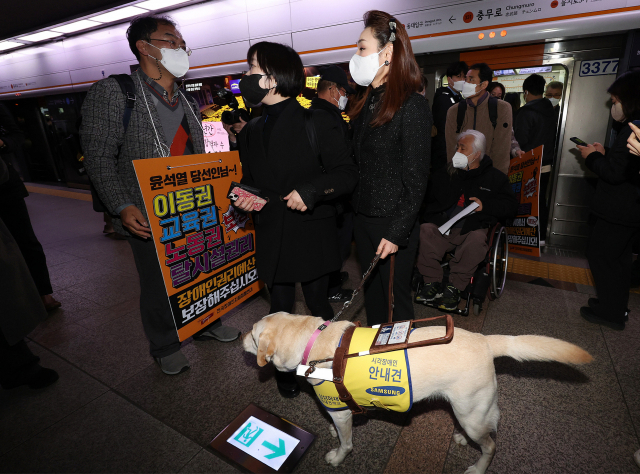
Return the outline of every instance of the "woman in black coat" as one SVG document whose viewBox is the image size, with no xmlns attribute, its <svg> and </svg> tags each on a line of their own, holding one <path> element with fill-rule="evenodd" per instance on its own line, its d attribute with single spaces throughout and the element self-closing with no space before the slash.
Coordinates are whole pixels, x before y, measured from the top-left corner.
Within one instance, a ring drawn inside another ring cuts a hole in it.
<svg viewBox="0 0 640 474">
<path fill-rule="evenodd" d="M 640 70 L 622 74 L 608 89 L 613 103 L 611 114 L 613 119 L 621 125 L 614 144 L 607 152 L 599 142 L 586 146 L 578 146 L 588 168 L 599 176 L 591 210 L 591 232 L 587 250 L 587 257 L 594 280 L 598 298 L 589 298 L 589 306 L 581 307 L 581 314 L 586 320 L 619 330 L 625 329 L 632 263 L 632 246 L 640 236 L 640 161 L 627 149 L 627 141 L 632 132 L 628 122 L 640 119 Z"/>
<path fill-rule="evenodd" d="M 430 160 L 432 117 L 425 98 L 419 94 L 421 87 L 421 75 L 404 26 L 390 15 L 379 11 L 369 11 L 364 16 L 365 29 L 358 40 L 358 51 L 349 64 L 351 75 L 359 85 L 369 86 L 364 96 L 353 104 L 350 114 L 353 119 L 355 157 L 360 169 L 360 178 L 353 197 L 353 206 L 356 213 L 354 233 L 359 260 L 364 272 L 376 254 L 380 254 L 381 260 L 365 287 L 365 306 L 369 326 L 387 321 L 389 273 L 390 269 L 389 255 L 396 253 L 394 285 L 394 320 L 412 319 L 414 315 L 410 283 L 419 240 L 418 213 L 426 190 Z"/>
<path fill-rule="evenodd" d="M 260 189 L 269 202 L 259 211 L 253 213 L 256 235 L 257 266 L 259 276 L 268 286 L 271 297 L 271 314 L 280 311 L 291 312 L 293 308 L 296 282 L 300 282 L 306 303 L 313 315 L 329 319 L 333 318 L 333 311 L 327 299 L 329 273 L 339 269 L 342 263 L 337 239 L 335 198 L 352 192 L 357 180 L 357 168 L 351 157 L 350 151 L 335 120 L 325 111 L 313 111 L 311 124 L 307 124 L 306 111 L 295 99 L 304 87 L 304 70 L 298 54 L 288 46 L 261 41 L 248 50 L 249 73 L 240 81 L 240 89 L 246 101 L 255 104 L 260 102 L 265 106 L 263 116 L 252 120 L 243 128 L 238 140 L 243 171 L 242 183 Z M 234 204 L 243 211 L 254 211 L 254 200 L 243 199 Z M 293 396 L 297 389 L 283 389 L 282 375 L 278 375 L 280 392 L 285 396 Z M 310 141 L 311 129 L 315 132 L 319 157 Z"/>
</svg>

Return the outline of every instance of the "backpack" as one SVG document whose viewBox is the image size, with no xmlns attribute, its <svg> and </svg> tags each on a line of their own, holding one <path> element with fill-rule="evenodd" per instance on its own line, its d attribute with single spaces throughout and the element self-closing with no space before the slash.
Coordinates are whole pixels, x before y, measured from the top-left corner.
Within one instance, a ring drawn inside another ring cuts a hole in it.
<svg viewBox="0 0 640 474">
<path fill-rule="evenodd" d="M 495 129 L 497 125 L 497 115 L 498 99 L 492 96 L 489 96 L 488 101 L 489 116 L 493 127 Z M 467 110 L 467 106 L 466 99 L 458 103 L 457 118 L 457 127 L 456 134 L 460 133 L 462 128 L 465 116 Z"/>
<path fill-rule="evenodd" d="M 134 107 L 136 99 L 135 88 L 133 80 L 130 75 L 124 74 L 115 74 L 108 77 L 114 78 L 118 83 L 126 99 L 125 110 L 122 119 L 125 133 L 126 133 L 131 116 L 132 111 Z"/>
</svg>

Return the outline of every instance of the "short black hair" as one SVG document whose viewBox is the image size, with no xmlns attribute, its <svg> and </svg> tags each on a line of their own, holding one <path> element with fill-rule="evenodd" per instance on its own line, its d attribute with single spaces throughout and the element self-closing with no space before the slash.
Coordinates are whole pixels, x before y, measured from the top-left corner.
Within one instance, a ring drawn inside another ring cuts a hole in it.
<svg viewBox="0 0 640 474">
<path fill-rule="evenodd" d="M 532 74 L 524 80 L 522 85 L 523 91 L 527 91 L 534 96 L 543 95 L 545 91 L 546 80 L 540 75 L 536 74 Z"/>
<path fill-rule="evenodd" d="M 459 61 L 453 63 L 448 66 L 446 73 L 446 77 L 451 77 L 456 76 L 462 73 L 466 75 L 469 69 L 467 63 L 463 61 Z"/>
<path fill-rule="evenodd" d="M 126 33 L 126 35 L 131 51 L 139 62 L 140 58 L 140 54 L 135 43 L 140 40 L 149 41 L 151 34 L 158 30 L 158 24 L 169 25 L 176 27 L 176 23 L 168 16 L 145 15 L 143 16 L 138 16 L 131 21 Z"/>
<path fill-rule="evenodd" d="M 487 88 L 487 92 L 491 93 L 495 88 L 500 88 L 502 92 L 502 96 L 503 100 L 506 93 L 506 90 L 503 84 L 498 82 L 490 82 L 489 86 Z"/>
<path fill-rule="evenodd" d="M 298 53 L 290 47 L 283 44 L 263 41 L 255 44 L 250 47 L 247 53 L 247 62 L 250 64 L 255 54 L 258 64 L 265 73 L 274 78 L 277 84 L 274 92 L 284 97 L 294 97 L 299 95 L 302 91 L 305 85 L 304 67 Z"/>
<path fill-rule="evenodd" d="M 323 79 L 320 79 L 317 84 L 317 92 L 320 93 L 333 87 L 337 87 L 337 83 Z"/>
<path fill-rule="evenodd" d="M 628 71 L 620 75 L 608 89 L 607 92 L 616 97 L 621 102 L 624 115 L 627 120 L 635 120 L 640 118 L 640 70 Z"/>
<path fill-rule="evenodd" d="M 490 83 L 493 77 L 493 70 L 485 63 L 476 63 L 469 67 L 469 70 L 477 70 L 481 83 L 486 81 Z"/>
</svg>

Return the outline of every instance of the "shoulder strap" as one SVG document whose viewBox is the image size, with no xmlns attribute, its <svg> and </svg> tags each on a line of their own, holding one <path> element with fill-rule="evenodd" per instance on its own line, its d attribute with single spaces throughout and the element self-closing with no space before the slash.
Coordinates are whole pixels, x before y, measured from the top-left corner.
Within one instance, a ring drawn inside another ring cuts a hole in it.
<svg viewBox="0 0 640 474">
<path fill-rule="evenodd" d="M 313 110 L 306 109 L 304 110 L 305 122 L 305 127 L 307 136 L 312 149 L 319 162 L 319 165 L 323 173 L 326 172 L 322 163 L 321 158 L 321 154 L 320 149 L 317 138 L 316 130 L 313 121 Z"/>
<path fill-rule="evenodd" d="M 130 75 L 124 74 L 109 75 L 109 77 L 116 79 L 122 91 L 126 98 L 125 110 L 122 119 L 125 133 L 126 133 L 130 119 L 132 111 L 134 107 L 136 99 L 135 88 L 134 83 Z"/>
<path fill-rule="evenodd" d="M 490 120 L 494 129 L 496 128 L 497 124 L 497 120 L 498 114 L 497 110 L 498 106 L 498 100 L 496 97 L 490 96 L 488 99 L 488 109 Z"/>
<path fill-rule="evenodd" d="M 462 128 L 467 108 L 467 105 L 466 100 L 463 100 L 458 103 L 457 118 L 457 127 L 456 134 L 459 134 Z"/>
<path fill-rule="evenodd" d="M 344 384 L 344 379 L 347 361 L 345 355 L 349 353 L 350 343 L 356 327 L 351 325 L 344 333 L 342 337 L 342 341 L 340 346 L 336 348 L 333 360 L 333 381 L 341 401 L 347 405 L 353 414 L 362 414 L 366 413 L 366 409 L 358 404 L 354 399 Z"/>
</svg>

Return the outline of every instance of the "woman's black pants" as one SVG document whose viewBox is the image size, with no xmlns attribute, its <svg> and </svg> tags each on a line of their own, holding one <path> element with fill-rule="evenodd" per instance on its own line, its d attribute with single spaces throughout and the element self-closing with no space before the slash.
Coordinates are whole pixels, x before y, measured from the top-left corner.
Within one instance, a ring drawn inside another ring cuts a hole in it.
<svg viewBox="0 0 640 474">
<path fill-rule="evenodd" d="M 411 294 L 411 278 L 419 242 L 419 227 L 416 221 L 409 237 L 409 241 L 407 247 L 400 247 L 395 258 L 394 283 L 394 309 L 393 320 L 398 321 L 414 319 L 414 309 Z M 388 322 L 388 298 L 390 267 L 390 257 L 380 261 L 377 267 L 370 276 L 365 286 L 365 306 L 368 326 Z M 381 240 L 386 235 L 391 217 L 368 217 L 361 214 L 356 214 L 354 229 L 354 234 L 358 259 L 364 274 L 374 257 Z"/>
</svg>

